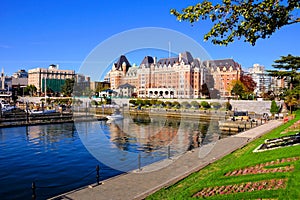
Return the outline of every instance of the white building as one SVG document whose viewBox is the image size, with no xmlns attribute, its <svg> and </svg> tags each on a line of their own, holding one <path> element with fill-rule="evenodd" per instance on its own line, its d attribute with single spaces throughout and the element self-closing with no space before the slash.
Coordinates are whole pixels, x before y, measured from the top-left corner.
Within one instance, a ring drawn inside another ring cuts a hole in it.
<svg viewBox="0 0 300 200">
<path fill-rule="evenodd" d="M 257 86 L 255 90 L 254 91 L 257 96 L 259 96 L 263 93 L 268 92 L 270 89 L 271 91 L 271 78 L 265 70 L 264 66 L 258 64 L 254 64 L 252 68 L 249 68 L 249 74 L 252 78 L 257 84 Z"/>
</svg>

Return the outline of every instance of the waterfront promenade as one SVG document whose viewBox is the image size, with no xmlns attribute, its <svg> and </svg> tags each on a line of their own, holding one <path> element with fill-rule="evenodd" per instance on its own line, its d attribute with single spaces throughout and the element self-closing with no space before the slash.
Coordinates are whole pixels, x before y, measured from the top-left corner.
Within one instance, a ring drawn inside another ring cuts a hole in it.
<svg viewBox="0 0 300 200">
<path fill-rule="evenodd" d="M 168 159 L 145 167 L 140 170 L 131 172 L 106 180 L 102 181 L 100 185 L 96 185 L 79 189 L 53 198 L 51 199 L 72 199 L 76 200 L 91 199 L 103 199 L 107 200 L 110 199 L 114 200 L 121 199 L 142 199 L 161 188 L 169 186 L 184 178 L 190 174 L 199 170 L 217 160 L 244 146 L 248 143 L 275 128 L 282 124 L 282 121 L 273 120 L 265 124 L 246 131 L 230 137 L 225 138 L 193 150 L 179 157 Z M 160 170 L 154 170 L 159 166 Z"/>
</svg>

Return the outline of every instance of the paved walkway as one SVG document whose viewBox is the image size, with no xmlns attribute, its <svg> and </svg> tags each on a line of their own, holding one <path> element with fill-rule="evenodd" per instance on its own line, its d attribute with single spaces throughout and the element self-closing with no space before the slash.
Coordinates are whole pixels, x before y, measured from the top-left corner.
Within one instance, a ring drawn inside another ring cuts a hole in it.
<svg viewBox="0 0 300 200">
<path fill-rule="evenodd" d="M 261 126 L 260 126 L 230 137 L 219 140 L 217 142 L 209 144 L 190 152 L 188 152 L 181 156 L 156 163 L 152 165 L 144 167 L 141 171 L 132 172 L 125 174 L 103 181 L 101 185 L 93 187 L 87 187 L 61 195 L 52 199 L 84 200 L 88 199 L 107 200 L 116 200 L 121 199 L 123 200 L 142 199 L 163 187 L 169 186 L 184 178 L 190 174 L 199 170 L 211 163 L 219 159 L 244 146 L 249 142 L 257 138 L 282 124 L 282 122 L 273 120 Z M 158 166 L 156 165 L 160 165 L 161 169 L 156 171 L 152 171 Z"/>
</svg>

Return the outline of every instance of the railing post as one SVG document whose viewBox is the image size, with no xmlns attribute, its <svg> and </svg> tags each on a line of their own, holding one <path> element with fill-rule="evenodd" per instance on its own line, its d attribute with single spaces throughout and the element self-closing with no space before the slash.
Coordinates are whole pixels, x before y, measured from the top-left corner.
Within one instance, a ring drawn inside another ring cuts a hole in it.
<svg viewBox="0 0 300 200">
<path fill-rule="evenodd" d="M 35 200 L 36 198 L 36 186 L 35 182 L 32 182 L 32 188 L 31 186 L 32 192 L 32 200 Z"/>
<path fill-rule="evenodd" d="M 96 177 L 97 185 L 99 185 L 100 179 L 99 181 L 100 177 L 100 172 L 99 174 L 100 168 L 98 164 L 96 167 Z"/>
</svg>

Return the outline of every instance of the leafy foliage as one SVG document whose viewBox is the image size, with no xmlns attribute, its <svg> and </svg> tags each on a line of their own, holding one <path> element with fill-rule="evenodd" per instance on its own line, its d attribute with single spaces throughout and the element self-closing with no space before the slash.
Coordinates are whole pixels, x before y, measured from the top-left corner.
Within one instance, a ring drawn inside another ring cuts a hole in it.
<svg viewBox="0 0 300 200">
<path fill-rule="evenodd" d="M 213 102 L 210 104 L 212 108 L 217 109 L 219 109 L 223 106 L 218 102 Z"/>
<path fill-rule="evenodd" d="M 283 77 L 290 78 L 290 89 L 294 88 L 293 87 L 293 84 L 298 80 L 294 78 L 299 76 L 299 73 L 297 72 L 300 68 L 300 57 L 298 56 L 293 56 L 290 54 L 286 55 L 288 56 L 281 56 L 281 59 L 273 61 L 276 63 L 272 65 L 272 66 L 277 69 L 284 69 L 282 70 L 268 70 L 269 74 L 274 77 L 285 78 Z"/>
<path fill-rule="evenodd" d="M 233 86 L 231 90 L 231 94 L 234 95 L 236 95 L 241 98 L 244 93 L 245 93 L 245 89 L 244 89 L 245 87 L 241 81 L 236 81 Z"/>
<path fill-rule="evenodd" d="M 190 102 L 185 101 L 181 103 L 181 105 L 182 107 L 187 109 L 191 107 L 192 106 L 188 103 Z"/>
<path fill-rule="evenodd" d="M 298 56 L 293 56 L 290 54 L 286 55 L 288 56 L 281 56 L 281 59 L 273 61 L 276 63 L 272 66 L 275 68 L 280 70 L 268 70 L 271 76 L 279 78 L 284 78 L 288 80 L 289 82 L 289 88 L 284 91 L 285 101 L 285 102 L 289 107 L 290 111 L 292 112 L 293 107 L 299 104 L 300 90 L 300 74 L 298 71 L 300 68 L 300 57 Z"/>
<path fill-rule="evenodd" d="M 279 109 L 274 99 L 271 103 L 271 106 L 270 111 L 273 115 L 274 114 L 278 113 Z"/>
<path fill-rule="evenodd" d="M 193 6 L 189 6 L 185 8 L 180 12 L 174 9 L 171 9 L 171 14 L 175 15 L 179 21 L 188 21 L 193 24 L 200 20 L 209 20 L 214 24 L 210 31 L 203 37 L 205 41 L 212 38 L 212 44 L 227 45 L 235 40 L 235 38 L 241 39 L 243 37 L 245 42 L 249 42 L 250 44 L 254 45 L 259 38 L 268 38 L 277 30 L 285 26 L 300 22 L 300 18 L 295 11 L 300 8 L 300 0 L 284 0 L 280 1 L 276 0 L 249 0 L 245 1 L 239 0 L 222 0 L 222 3 L 218 3 L 214 5 L 211 1 L 204 0 L 204 1 Z"/>
<path fill-rule="evenodd" d="M 240 79 L 240 80 L 246 88 L 246 91 L 245 92 L 249 94 L 253 93 L 253 92 L 255 89 L 257 84 L 256 83 L 251 76 L 247 75 L 245 75 L 243 74 Z"/>
<path fill-rule="evenodd" d="M 75 80 L 73 79 L 66 79 L 65 84 L 61 87 L 61 91 L 63 95 L 70 97 L 73 92 L 74 84 L 75 84 Z"/>
<path fill-rule="evenodd" d="M 192 101 L 191 104 L 192 107 L 195 108 L 199 108 L 199 103 L 196 101 Z"/>
<path fill-rule="evenodd" d="M 24 88 L 24 93 L 25 95 L 29 95 L 32 96 L 37 90 L 37 88 L 33 85 L 29 85 Z"/>
<path fill-rule="evenodd" d="M 210 108 L 210 104 L 206 101 L 201 101 L 200 106 L 201 104 L 201 108 L 202 106 L 205 110 L 206 109 Z"/>
</svg>

